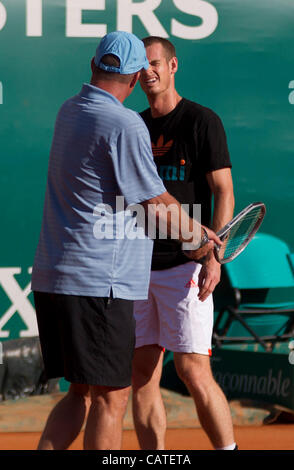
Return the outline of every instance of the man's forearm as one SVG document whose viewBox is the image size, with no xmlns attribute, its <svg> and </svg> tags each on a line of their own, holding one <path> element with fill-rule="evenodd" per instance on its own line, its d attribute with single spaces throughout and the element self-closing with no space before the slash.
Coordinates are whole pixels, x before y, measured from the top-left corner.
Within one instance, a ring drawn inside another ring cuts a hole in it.
<svg viewBox="0 0 294 470">
<path fill-rule="evenodd" d="M 141 204 L 145 207 L 148 221 L 148 232 L 152 231 L 156 227 L 159 231 L 159 238 L 165 238 L 166 236 L 170 238 L 179 240 L 181 242 L 187 242 L 192 244 L 195 250 L 200 244 L 203 232 L 200 222 L 190 217 L 178 201 L 171 195 L 167 192 L 166 192 Z"/>
<path fill-rule="evenodd" d="M 214 197 L 214 207 L 212 227 L 215 232 L 219 231 L 224 225 L 230 221 L 233 216 L 234 208 L 234 192 L 232 176 L 230 168 L 225 168 L 213 171 L 207 174 L 207 181 Z"/>
<path fill-rule="evenodd" d="M 227 191 L 219 190 L 214 193 L 214 209 L 213 216 L 212 229 L 216 232 L 219 230 L 227 223 L 232 219 L 234 212 L 234 206 L 235 202 L 234 199 L 234 195 L 232 191 Z"/>
</svg>

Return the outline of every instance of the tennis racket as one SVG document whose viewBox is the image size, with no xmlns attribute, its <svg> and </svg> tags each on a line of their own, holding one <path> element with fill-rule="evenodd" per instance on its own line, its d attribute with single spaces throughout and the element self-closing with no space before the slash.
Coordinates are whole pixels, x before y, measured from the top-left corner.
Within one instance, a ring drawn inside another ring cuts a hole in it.
<svg viewBox="0 0 294 470">
<path fill-rule="evenodd" d="M 220 246 L 216 244 L 214 250 L 216 259 L 220 264 L 224 264 L 233 260 L 243 251 L 255 235 L 261 224 L 265 215 L 266 211 L 265 205 L 261 202 L 256 202 L 249 205 L 239 213 L 227 224 L 219 231 L 216 233 L 224 244 Z"/>
<path fill-rule="evenodd" d="M 261 202 L 256 202 L 249 205 L 245 208 L 220 230 L 216 233 L 223 243 L 220 245 L 215 244 L 214 251 L 216 259 L 220 264 L 224 264 L 233 260 L 243 251 L 255 235 L 261 224 L 266 212 L 265 205 Z M 188 258 L 193 259 L 189 255 L 189 251 L 183 250 L 183 252 Z M 202 264 L 205 258 L 196 261 Z"/>
</svg>

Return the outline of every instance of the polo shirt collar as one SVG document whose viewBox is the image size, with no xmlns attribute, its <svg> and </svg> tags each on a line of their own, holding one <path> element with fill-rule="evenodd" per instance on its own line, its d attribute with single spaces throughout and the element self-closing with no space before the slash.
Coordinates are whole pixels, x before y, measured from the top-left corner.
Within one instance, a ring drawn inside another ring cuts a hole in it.
<svg viewBox="0 0 294 470">
<path fill-rule="evenodd" d="M 122 104 L 118 99 L 108 92 L 102 89 L 97 87 L 90 84 L 84 83 L 80 92 L 79 95 L 80 96 L 84 98 L 96 101 L 111 101 L 122 106 Z"/>
</svg>

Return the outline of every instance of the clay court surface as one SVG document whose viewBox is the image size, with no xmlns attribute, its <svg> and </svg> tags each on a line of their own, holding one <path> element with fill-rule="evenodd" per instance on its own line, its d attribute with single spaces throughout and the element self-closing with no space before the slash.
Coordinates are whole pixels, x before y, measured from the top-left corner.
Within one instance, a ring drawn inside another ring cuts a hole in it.
<svg viewBox="0 0 294 470">
<path fill-rule="evenodd" d="M 35 450 L 48 415 L 50 411 L 62 397 L 62 392 L 57 394 L 29 397 L 16 400 L 8 400 L 0 403 L 0 450 Z M 286 450 L 294 451 L 294 419 L 292 414 L 288 420 L 275 419 L 268 419 L 275 415 L 272 410 L 248 407 L 238 402 L 231 402 L 230 406 L 234 425 L 236 440 L 241 450 Z M 206 435 L 202 429 L 196 415 L 193 400 L 189 397 L 185 396 L 163 389 L 162 392 L 167 414 L 168 428 L 166 438 L 166 450 L 212 450 L 212 447 Z M 124 421 L 124 426 L 122 450 L 139 450 L 138 442 L 134 431 L 130 401 Z M 82 450 L 83 440 L 83 430 L 70 448 L 70 450 Z M 272 424 L 263 424 L 268 421 Z"/>
<path fill-rule="evenodd" d="M 294 424 L 286 424 L 284 425 L 276 424 L 270 425 L 246 427 L 236 427 L 235 430 L 237 441 L 241 450 L 294 450 Z M 166 446 L 166 450 L 213 450 L 204 432 L 198 428 L 192 428 L 190 429 L 169 429 L 167 433 Z M 40 433 L 24 432 L 26 433 L 0 433 L 0 450 L 35 450 L 39 439 Z M 135 434 L 133 430 L 124 430 L 122 450 L 138 450 L 139 448 Z M 69 449 L 74 450 L 82 450 L 82 433 Z"/>
</svg>

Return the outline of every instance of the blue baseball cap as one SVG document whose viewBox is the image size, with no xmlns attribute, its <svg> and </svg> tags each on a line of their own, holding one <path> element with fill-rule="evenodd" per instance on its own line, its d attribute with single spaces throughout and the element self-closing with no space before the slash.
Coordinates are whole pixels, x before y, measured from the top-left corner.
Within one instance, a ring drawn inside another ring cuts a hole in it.
<svg viewBox="0 0 294 470">
<path fill-rule="evenodd" d="M 109 72 L 114 72 L 122 74 L 131 74 L 137 72 L 143 68 L 146 70 L 149 68 L 149 64 L 145 50 L 144 43 L 133 34 L 128 32 L 120 31 L 112 32 L 104 36 L 101 40 L 97 48 L 94 60 L 97 67 Z M 116 67 L 108 65 L 102 63 L 101 60 L 107 54 L 115 55 L 120 61 L 120 67 Z"/>
</svg>

